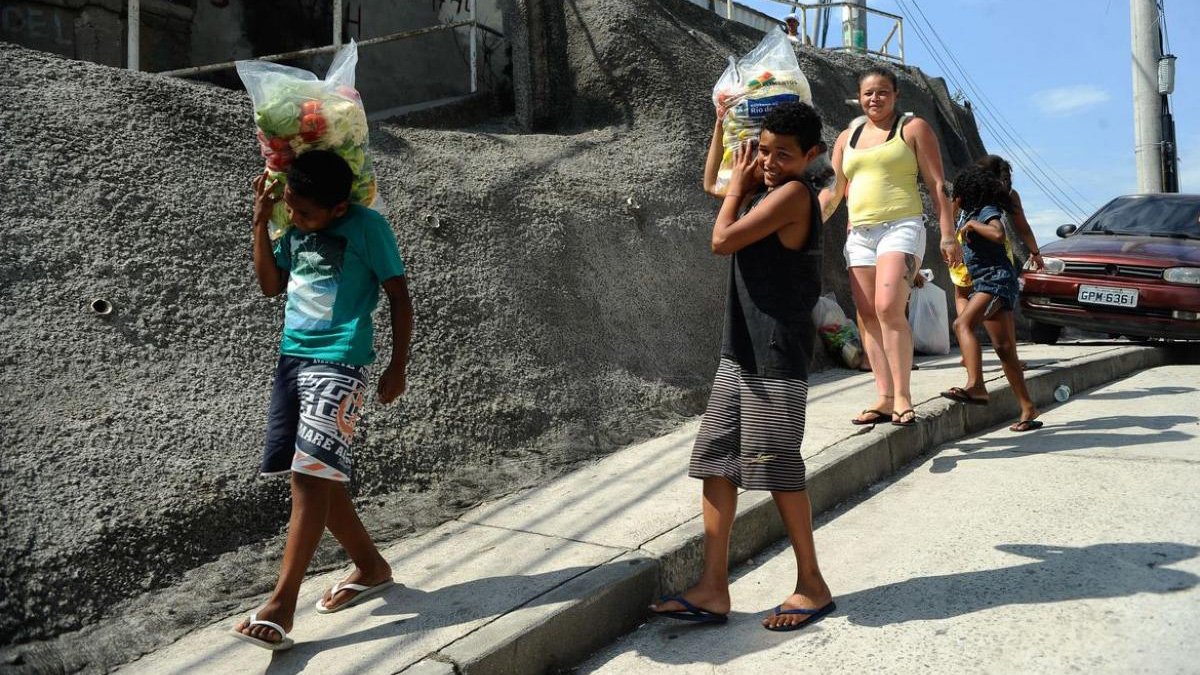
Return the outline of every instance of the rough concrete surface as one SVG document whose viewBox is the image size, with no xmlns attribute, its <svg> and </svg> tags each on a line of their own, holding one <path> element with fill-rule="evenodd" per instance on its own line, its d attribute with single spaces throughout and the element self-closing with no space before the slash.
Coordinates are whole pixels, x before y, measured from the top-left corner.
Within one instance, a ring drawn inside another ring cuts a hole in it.
<svg viewBox="0 0 1200 675">
<path fill-rule="evenodd" d="M 894 479 L 873 487 L 869 494 L 818 519 L 815 540 L 823 572 L 839 608 L 820 623 L 795 633 L 770 633 L 759 627 L 760 618 L 790 593 L 795 581 L 795 558 L 785 540 L 733 573 L 731 623 L 715 630 L 656 619 L 594 655 L 575 673 L 755 673 L 787 671 L 860 673 L 1195 673 L 1200 659 L 1195 627 L 1200 623 L 1200 503 L 1192 495 L 1200 473 L 1200 423 L 1193 400 L 1200 389 L 1200 365 L 1172 365 L 1148 370 L 1072 398 L 1068 403 L 1044 411 L 1045 428 L 1035 433 L 1016 434 L 1004 427 L 951 443 Z"/>
<path fill-rule="evenodd" d="M 3 418 L 0 644 L 40 642 L 6 654 L 40 669 L 101 669 L 168 640 L 215 614 L 252 604 L 272 583 L 278 540 L 288 509 L 285 484 L 254 479 L 283 302 L 258 296 L 249 258 L 249 180 L 259 169 L 247 96 L 211 87 L 86 64 L 0 43 L 0 195 L 0 242 L 11 263 L 0 267 L 0 408 Z M 372 125 L 371 143 L 384 203 L 409 267 L 417 318 L 407 397 L 395 407 L 370 409 L 357 443 L 359 504 L 371 530 L 386 540 L 431 527 L 489 496 L 527 485 L 699 412 L 716 358 L 725 270 L 705 245 L 715 206 L 697 188 L 711 120 L 710 88 L 724 66 L 724 54 L 749 50 L 758 36 L 678 0 L 569 1 L 565 7 L 573 107 L 556 134 L 517 135 L 505 119 L 458 132 L 421 129 L 384 122 Z M 950 104 L 943 86 L 915 72 L 902 76 L 904 106 L 929 119 L 943 139 L 948 174 L 982 151 L 970 117 Z M 853 70 L 863 59 L 801 54 L 831 139 L 852 115 Z M 826 284 L 847 301 L 840 257 L 842 223 L 832 222 L 826 241 Z M 112 315 L 97 318 L 86 307 L 96 297 L 112 302 Z M 327 570 L 338 556 L 326 548 L 316 561 Z"/>
</svg>

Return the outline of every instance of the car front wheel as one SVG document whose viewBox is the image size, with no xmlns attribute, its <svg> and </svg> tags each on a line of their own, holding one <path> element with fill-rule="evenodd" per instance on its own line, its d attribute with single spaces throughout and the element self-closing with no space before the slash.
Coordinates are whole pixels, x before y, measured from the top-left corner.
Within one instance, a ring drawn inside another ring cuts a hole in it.
<svg viewBox="0 0 1200 675">
<path fill-rule="evenodd" d="M 1031 324 L 1030 331 L 1032 339 L 1036 344 L 1055 344 L 1058 340 L 1062 331 L 1062 326 L 1053 325 L 1034 321 Z"/>
</svg>

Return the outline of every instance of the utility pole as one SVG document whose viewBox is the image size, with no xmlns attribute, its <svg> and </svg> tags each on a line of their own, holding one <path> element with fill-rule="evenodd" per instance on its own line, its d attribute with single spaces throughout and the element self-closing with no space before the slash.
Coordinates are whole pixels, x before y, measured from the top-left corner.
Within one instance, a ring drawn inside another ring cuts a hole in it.
<svg viewBox="0 0 1200 675">
<path fill-rule="evenodd" d="M 1158 73 L 1161 48 L 1158 21 L 1159 15 L 1156 0 L 1130 0 L 1130 8 L 1135 146 L 1135 162 L 1137 169 L 1138 193 L 1155 193 L 1163 191 L 1163 114 L 1162 97 L 1158 90 Z"/>
</svg>

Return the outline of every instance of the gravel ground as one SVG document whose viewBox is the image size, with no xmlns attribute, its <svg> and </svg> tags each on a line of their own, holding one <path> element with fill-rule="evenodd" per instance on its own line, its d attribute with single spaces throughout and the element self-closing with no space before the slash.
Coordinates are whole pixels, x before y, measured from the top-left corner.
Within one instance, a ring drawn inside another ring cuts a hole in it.
<svg viewBox="0 0 1200 675">
<path fill-rule="evenodd" d="M 76 62 L 0 42 L 0 224 L 0 245 L 9 261 L 0 270 L 0 403 L 2 446 L 0 629 L 4 668 L 43 671 L 104 670 L 220 615 L 253 605 L 272 583 L 288 508 L 285 483 L 255 479 L 283 302 L 259 296 L 250 261 L 250 179 L 259 169 L 249 99 L 241 92 Z M 372 125 L 371 142 L 385 206 L 407 264 L 417 317 L 407 396 L 397 406 L 370 406 L 357 443 L 356 493 L 369 528 L 385 541 L 426 529 L 481 501 L 543 480 L 701 412 L 717 353 L 726 267 L 705 245 L 715 206 L 698 188 L 711 121 L 710 92 L 729 52 L 745 52 L 758 37 L 680 0 L 572 0 L 566 12 L 573 105 L 556 134 L 517 134 L 507 118 L 456 132 L 385 122 Z M 983 151 L 971 118 L 948 104 L 944 87 L 915 71 L 903 77 L 902 99 L 941 133 L 949 174 Z M 801 58 L 832 140 L 851 118 L 858 57 L 804 53 Z M 848 307 L 845 274 L 840 264 L 842 222 L 832 221 L 826 241 L 826 281 Z M 101 318 L 88 309 L 94 298 L 111 302 L 113 313 Z M 342 559 L 326 545 L 316 564 L 328 568 Z M 379 349 L 391 338 L 381 317 Z"/>
</svg>

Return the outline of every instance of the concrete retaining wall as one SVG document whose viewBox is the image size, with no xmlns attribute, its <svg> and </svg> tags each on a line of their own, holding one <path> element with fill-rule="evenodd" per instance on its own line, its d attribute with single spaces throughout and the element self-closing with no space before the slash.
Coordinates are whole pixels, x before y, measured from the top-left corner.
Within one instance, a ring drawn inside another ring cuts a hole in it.
<svg viewBox="0 0 1200 675">
<path fill-rule="evenodd" d="M 0 109 L 2 243 L 14 256 L 0 271 L 0 300 L 12 311 L 0 318 L 0 412 L 6 420 L 3 507 L 7 531 L 1 546 L 0 642 L 23 642 L 81 629 L 145 593 L 187 579 L 201 589 L 172 599 L 181 607 L 264 591 L 278 548 L 259 543 L 283 530 L 288 508 L 284 484 L 254 479 L 283 302 L 259 297 L 249 261 L 250 179 L 260 168 L 246 96 L 212 87 L 65 60 L 0 44 L 0 83 L 17 106 Z M 707 241 L 715 206 L 698 188 L 712 116 L 709 94 L 729 52 L 745 52 L 758 34 L 680 0 L 566 0 L 564 58 L 557 66 L 574 97 L 552 134 L 523 134 L 506 119 L 452 132 L 380 122 L 370 130 L 385 213 L 392 222 L 409 268 L 417 315 L 407 397 L 392 408 L 371 407 L 357 440 L 356 493 L 369 528 L 383 540 L 422 530 L 488 497 L 534 483 L 700 412 L 717 355 L 726 262 L 709 254 Z M 949 172 L 982 146 L 938 85 L 905 73 L 901 90 L 905 106 L 930 120 L 938 134 L 964 137 L 943 146 Z M 827 57 L 807 50 L 801 56 L 832 139 L 855 113 L 843 100 L 854 95 L 856 57 Z M 825 283 L 847 300 L 840 254 L 843 219 L 827 229 Z M 102 319 L 86 309 L 99 296 L 116 308 Z M 187 626 L 197 611 L 183 609 L 170 620 Z"/>
</svg>

